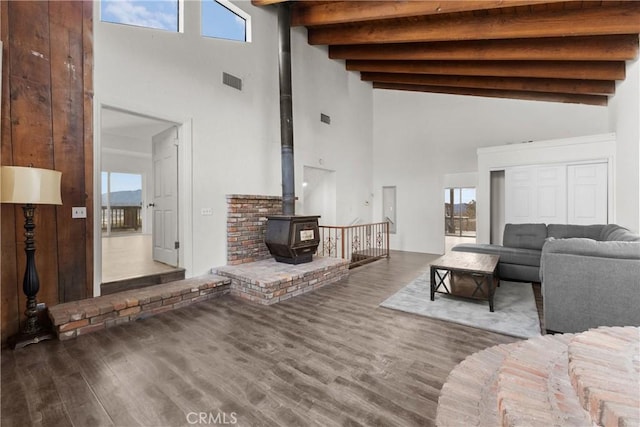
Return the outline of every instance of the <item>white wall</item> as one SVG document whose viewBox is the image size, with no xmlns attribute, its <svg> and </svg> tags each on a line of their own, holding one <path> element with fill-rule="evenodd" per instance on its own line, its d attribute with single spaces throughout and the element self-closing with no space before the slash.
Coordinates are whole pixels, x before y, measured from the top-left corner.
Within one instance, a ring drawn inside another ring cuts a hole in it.
<svg viewBox="0 0 640 427">
<path fill-rule="evenodd" d="M 226 193 L 281 195 L 277 28 L 275 8 L 258 8 L 244 1 L 234 3 L 252 16 L 252 43 L 244 43 L 200 37 L 200 3 L 188 1 L 184 4 L 184 33 L 180 34 L 99 22 L 99 6 L 94 7 L 95 75 L 95 99 L 98 106 L 107 105 L 180 123 L 191 122 L 190 148 L 192 160 L 192 215 L 189 219 L 193 240 L 191 246 L 192 260 L 187 260 L 187 275 L 198 275 L 226 262 Z M 343 64 L 327 59 L 326 51 L 307 45 L 305 29 L 295 29 L 292 35 L 295 158 L 296 164 L 296 192 L 301 195 L 302 165 L 319 166 L 336 171 L 338 190 L 338 222 L 354 216 L 370 217 L 363 201 L 371 191 L 371 162 L 372 97 L 370 84 L 361 82 L 358 75 L 345 71 Z M 243 78 L 243 91 L 238 91 L 222 84 L 222 71 Z M 332 116 L 331 126 L 320 123 L 320 111 Z M 200 216 L 203 207 L 213 208 L 213 216 Z"/>
<path fill-rule="evenodd" d="M 372 84 L 360 81 L 360 73 L 347 72 L 343 61 L 329 60 L 326 46 L 311 46 L 307 44 L 307 32 L 305 28 L 295 28 L 292 34 L 294 130 L 296 161 L 295 177 L 302 177 L 304 166 L 314 167 L 336 171 L 336 182 L 338 190 L 336 197 L 337 208 L 335 225 L 346 225 L 359 217 L 365 223 L 371 222 L 371 203 L 373 108 Z M 329 115 L 331 119 L 330 125 L 320 122 L 321 113 Z M 301 179 L 296 179 L 296 194 L 302 195 Z"/>
<path fill-rule="evenodd" d="M 381 212 L 381 187 L 387 185 L 397 185 L 398 232 L 391 239 L 391 249 L 435 253 L 444 253 L 444 203 L 443 192 L 445 175 L 478 172 L 476 148 L 527 141 L 605 133 L 609 131 L 607 107 L 447 95 L 377 90 L 373 94 L 374 114 L 373 186 L 375 195 L 373 207 L 374 220 L 379 220 Z"/>
<path fill-rule="evenodd" d="M 616 211 L 616 223 L 626 227 L 637 233 L 640 229 L 640 64 L 637 59 L 632 62 L 627 62 L 626 75 L 625 80 L 617 84 L 616 95 L 610 100 L 611 130 L 617 134 L 617 167 L 615 179 L 616 185 L 615 197 Z"/>
</svg>

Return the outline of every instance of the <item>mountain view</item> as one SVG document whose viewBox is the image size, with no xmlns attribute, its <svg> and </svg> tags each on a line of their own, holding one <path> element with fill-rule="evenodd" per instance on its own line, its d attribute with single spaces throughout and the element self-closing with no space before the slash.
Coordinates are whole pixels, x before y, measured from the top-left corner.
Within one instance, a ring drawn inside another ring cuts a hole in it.
<svg viewBox="0 0 640 427">
<path fill-rule="evenodd" d="M 111 206 L 140 206 L 142 201 L 141 198 L 141 190 L 125 191 L 120 191 L 112 192 L 110 196 L 110 202 Z M 106 207 L 107 201 L 107 194 L 103 192 L 102 197 L 102 205 Z"/>
</svg>

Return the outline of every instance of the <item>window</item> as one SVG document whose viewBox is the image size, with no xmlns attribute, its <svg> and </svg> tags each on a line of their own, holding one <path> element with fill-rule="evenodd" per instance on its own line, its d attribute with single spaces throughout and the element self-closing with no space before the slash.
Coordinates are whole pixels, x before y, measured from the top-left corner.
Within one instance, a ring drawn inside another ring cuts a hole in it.
<svg viewBox="0 0 640 427">
<path fill-rule="evenodd" d="M 136 26 L 177 32 L 182 31 L 181 24 L 181 9 L 182 5 L 181 0 L 158 0 L 154 1 L 132 0 L 101 0 L 101 21 L 106 22 Z"/>
<path fill-rule="evenodd" d="M 203 36 L 208 37 L 226 39 L 246 42 L 250 42 L 250 16 L 246 13 L 228 1 L 224 0 L 203 0 L 201 3 L 201 31 Z"/>
<path fill-rule="evenodd" d="M 475 188 L 448 188 L 444 190 L 445 206 L 445 235 L 454 236 L 475 237 L 476 233 L 476 200 Z"/>
<path fill-rule="evenodd" d="M 120 231 L 137 232 L 141 232 L 142 220 L 141 210 L 142 204 L 142 174 L 137 174 L 121 173 L 102 171 L 101 176 L 101 191 L 102 203 L 101 226 L 103 232 L 107 235 Z"/>
</svg>

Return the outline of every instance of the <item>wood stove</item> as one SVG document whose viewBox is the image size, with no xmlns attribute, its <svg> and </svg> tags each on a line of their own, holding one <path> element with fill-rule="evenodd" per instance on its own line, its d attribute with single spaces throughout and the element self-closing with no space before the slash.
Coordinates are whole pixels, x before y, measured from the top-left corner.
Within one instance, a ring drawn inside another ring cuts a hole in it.
<svg viewBox="0 0 640 427">
<path fill-rule="evenodd" d="M 319 244 L 319 239 L 318 216 L 288 215 L 274 215 L 268 217 L 265 242 L 270 252 L 278 262 L 282 262 L 292 264 L 297 264 L 311 262 L 313 254 L 315 253 Z"/>
</svg>

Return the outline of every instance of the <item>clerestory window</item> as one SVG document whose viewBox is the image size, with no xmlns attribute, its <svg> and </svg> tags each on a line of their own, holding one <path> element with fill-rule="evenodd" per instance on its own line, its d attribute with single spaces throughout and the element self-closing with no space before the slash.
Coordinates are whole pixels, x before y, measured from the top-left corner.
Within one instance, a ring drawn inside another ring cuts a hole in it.
<svg viewBox="0 0 640 427">
<path fill-rule="evenodd" d="M 246 42 L 251 42 L 251 16 L 230 2 L 225 0 L 203 0 L 201 3 L 201 36 Z"/>
<path fill-rule="evenodd" d="M 182 0 L 164 0 L 160 1 L 132 0 L 101 0 L 100 5 L 101 21 L 163 30 L 174 32 L 181 32 Z"/>
</svg>

